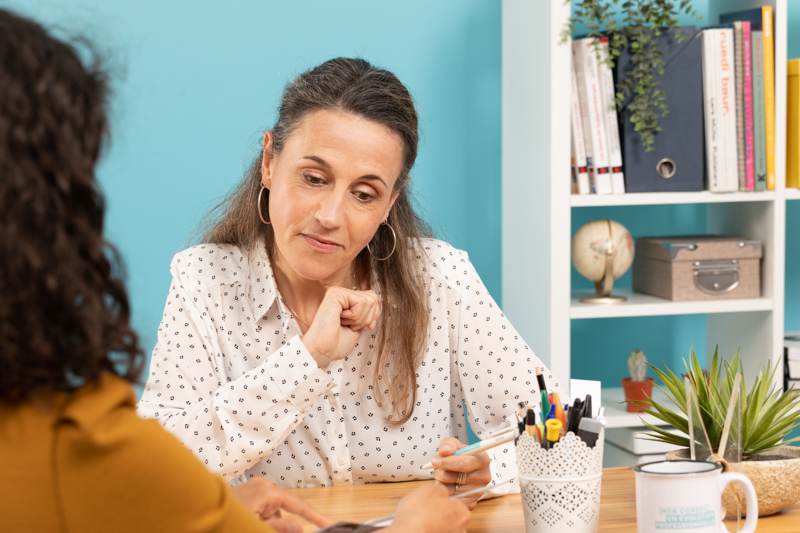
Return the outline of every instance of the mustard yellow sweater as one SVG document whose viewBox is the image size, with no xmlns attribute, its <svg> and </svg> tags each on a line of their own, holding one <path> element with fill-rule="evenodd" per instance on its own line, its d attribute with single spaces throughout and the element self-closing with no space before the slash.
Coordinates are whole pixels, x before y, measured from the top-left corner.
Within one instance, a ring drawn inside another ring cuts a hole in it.
<svg viewBox="0 0 800 533">
<path fill-rule="evenodd" d="M 232 495 L 222 478 L 211 473 L 179 442 L 155 421 L 143 420 L 136 415 L 133 390 L 127 382 L 107 373 L 97 385 L 86 385 L 71 395 L 59 393 L 47 399 L 12 407 L 0 403 L 0 531 L 17 532 L 119 533 L 192 532 L 265 532 L 272 531 Z"/>
</svg>

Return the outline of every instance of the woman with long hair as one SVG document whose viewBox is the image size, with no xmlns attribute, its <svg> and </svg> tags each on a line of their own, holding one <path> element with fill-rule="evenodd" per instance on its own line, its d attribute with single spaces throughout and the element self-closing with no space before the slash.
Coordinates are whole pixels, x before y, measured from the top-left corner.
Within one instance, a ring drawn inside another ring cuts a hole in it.
<svg viewBox="0 0 800 533">
<path fill-rule="evenodd" d="M 6 531 L 135 532 L 301 531 L 298 521 L 280 517 L 281 507 L 324 527 L 331 522 L 311 507 L 260 478 L 229 490 L 222 477 L 212 474 L 182 444 L 155 422 L 137 417 L 132 383 L 139 377 L 143 359 L 137 336 L 130 326 L 129 300 L 120 277 L 120 263 L 113 247 L 103 237 L 104 202 L 95 179 L 95 168 L 108 134 L 106 108 L 108 80 L 99 62 L 85 65 L 75 47 L 53 38 L 38 24 L 0 8 L 0 473 L 0 529 Z M 403 498 L 392 531 L 464 531 L 470 515 L 464 504 L 447 498 L 446 490 L 431 484 Z"/>
<path fill-rule="evenodd" d="M 475 434 L 482 438 L 509 422 L 518 401 L 535 401 L 539 394 L 534 368 L 542 365 L 488 294 L 466 254 L 437 239 L 412 207 L 410 173 L 418 153 L 418 118 L 411 94 L 395 75 L 360 59 L 334 58 L 302 74 L 285 86 L 276 125 L 263 136 L 263 147 L 236 190 L 213 213 L 201 244 L 177 254 L 170 265 L 173 278 L 139 413 L 157 419 L 210 467 L 230 480 L 264 477 L 282 487 L 399 481 L 434 477 L 454 493 L 498 483 L 516 474 L 509 446 L 472 456 L 451 456 L 467 442 L 464 402 Z M 550 386 L 563 394 L 559 383 L 548 373 Z M 419 468 L 432 459 L 434 472 Z"/>
</svg>

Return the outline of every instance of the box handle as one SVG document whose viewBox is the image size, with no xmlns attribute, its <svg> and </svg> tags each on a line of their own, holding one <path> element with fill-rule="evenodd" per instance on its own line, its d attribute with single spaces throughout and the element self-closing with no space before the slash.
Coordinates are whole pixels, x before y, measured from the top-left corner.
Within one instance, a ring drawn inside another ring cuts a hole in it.
<svg viewBox="0 0 800 533">
<path fill-rule="evenodd" d="M 708 294 L 717 295 L 728 293 L 738 287 L 739 283 L 739 264 L 738 260 L 722 260 L 718 261 L 697 261 L 692 264 L 695 284 L 698 289 Z"/>
</svg>

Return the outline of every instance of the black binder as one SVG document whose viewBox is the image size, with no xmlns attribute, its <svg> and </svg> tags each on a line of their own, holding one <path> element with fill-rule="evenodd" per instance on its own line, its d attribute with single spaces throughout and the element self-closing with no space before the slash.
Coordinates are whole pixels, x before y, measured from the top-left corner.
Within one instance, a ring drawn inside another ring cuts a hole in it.
<svg viewBox="0 0 800 533">
<path fill-rule="evenodd" d="M 639 136 L 630 120 L 630 112 L 627 107 L 631 100 L 631 95 L 623 102 L 618 114 L 623 155 L 626 192 L 654 192 L 699 191 L 704 189 L 705 164 L 704 159 L 702 37 L 701 28 L 686 26 L 678 30 L 685 38 L 679 43 L 674 30 L 662 31 L 660 36 L 655 38 L 658 47 L 663 53 L 664 75 L 656 75 L 665 94 L 669 113 L 662 117 L 658 110 L 658 125 L 662 130 L 654 134 L 654 151 L 645 152 Z M 625 79 L 632 67 L 630 51 L 626 48 L 620 55 L 614 69 L 615 80 Z"/>
</svg>

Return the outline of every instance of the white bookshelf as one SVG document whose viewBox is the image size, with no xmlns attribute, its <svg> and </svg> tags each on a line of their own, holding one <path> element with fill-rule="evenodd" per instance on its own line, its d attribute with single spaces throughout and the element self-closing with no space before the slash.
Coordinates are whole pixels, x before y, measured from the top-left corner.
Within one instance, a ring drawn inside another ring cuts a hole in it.
<svg viewBox="0 0 800 533">
<path fill-rule="evenodd" d="M 504 311 L 537 354 L 564 383 L 571 377 L 571 321 L 616 317 L 706 314 L 707 354 L 719 343 L 721 353 L 733 353 L 740 345 L 746 374 L 751 376 L 768 361 L 782 366 L 784 306 L 785 216 L 786 199 L 800 199 L 800 189 L 785 189 L 787 0 L 709 0 L 709 16 L 704 25 L 716 23 L 719 14 L 771 4 L 775 11 L 776 137 L 776 190 L 767 192 L 715 194 L 708 192 L 662 193 L 635 193 L 620 195 L 572 195 L 570 189 L 570 105 L 571 61 L 570 44 L 560 40 L 570 14 L 570 4 L 561 0 L 503 0 L 502 150 L 502 267 Z M 661 205 L 671 204 L 707 204 L 706 230 L 710 233 L 729 234 L 763 241 L 762 298 L 751 299 L 691 302 L 675 302 L 628 292 L 629 302 L 614 306 L 601 306 L 579 303 L 581 292 L 572 293 L 570 248 L 572 210 L 591 207 Z M 638 416 L 627 413 L 613 402 L 619 382 L 604 384 L 603 399 L 609 427 L 641 426 Z"/>
</svg>

